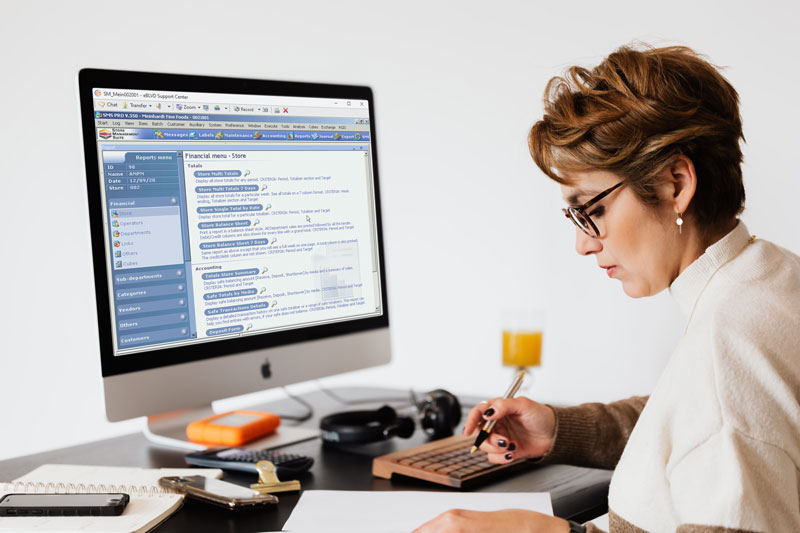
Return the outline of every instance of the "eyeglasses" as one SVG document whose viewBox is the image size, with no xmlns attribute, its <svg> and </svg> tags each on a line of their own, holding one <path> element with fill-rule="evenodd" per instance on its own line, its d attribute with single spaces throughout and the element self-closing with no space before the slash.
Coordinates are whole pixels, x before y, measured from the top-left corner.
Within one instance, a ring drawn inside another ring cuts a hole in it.
<svg viewBox="0 0 800 533">
<path fill-rule="evenodd" d="M 586 234 L 592 238 L 597 238 L 600 232 L 586 210 L 610 194 L 615 190 L 626 183 L 622 181 L 611 187 L 605 190 L 582 205 L 576 206 L 569 206 L 561 210 L 568 219 L 569 219 Z"/>
</svg>

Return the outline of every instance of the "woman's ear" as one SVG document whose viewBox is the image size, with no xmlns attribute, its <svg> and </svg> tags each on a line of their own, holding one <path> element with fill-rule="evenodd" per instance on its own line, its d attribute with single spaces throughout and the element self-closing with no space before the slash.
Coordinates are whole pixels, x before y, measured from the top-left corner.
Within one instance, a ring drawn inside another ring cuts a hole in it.
<svg viewBox="0 0 800 533">
<path fill-rule="evenodd" d="M 668 178 L 673 209 L 677 213 L 685 213 L 696 191 L 697 179 L 693 162 L 687 156 L 679 155 L 668 168 L 669 174 Z"/>
</svg>

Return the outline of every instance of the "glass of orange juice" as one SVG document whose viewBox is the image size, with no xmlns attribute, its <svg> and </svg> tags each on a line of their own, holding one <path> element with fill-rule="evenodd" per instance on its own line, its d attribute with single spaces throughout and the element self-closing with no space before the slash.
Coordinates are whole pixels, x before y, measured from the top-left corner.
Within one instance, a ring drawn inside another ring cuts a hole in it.
<svg viewBox="0 0 800 533">
<path fill-rule="evenodd" d="M 545 315 L 543 309 L 529 308 L 514 308 L 503 310 L 502 345 L 502 359 L 503 365 L 518 368 L 536 367 L 541 365 L 542 344 Z"/>
</svg>

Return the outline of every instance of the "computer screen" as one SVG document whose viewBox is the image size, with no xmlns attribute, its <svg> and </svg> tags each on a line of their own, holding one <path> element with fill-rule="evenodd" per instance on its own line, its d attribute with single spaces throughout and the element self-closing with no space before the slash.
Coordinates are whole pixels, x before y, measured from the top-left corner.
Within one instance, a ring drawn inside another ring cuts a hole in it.
<svg viewBox="0 0 800 533">
<path fill-rule="evenodd" d="M 169 386 L 171 401 L 162 403 L 163 410 L 205 402 L 196 391 L 175 394 L 179 384 L 165 384 L 159 369 L 169 368 L 171 382 L 190 375 L 186 389 L 224 380 L 240 384 L 217 387 L 213 393 L 230 395 L 388 362 L 388 326 L 372 94 L 368 87 L 279 82 L 86 69 L 79 76 L 102 371 L 105 380 L 107 414 L 113 419 L 110 397 L 119 396 L 108 378 L 151 371 L 158 387 Z M 205 360 L 254 353 L 263 375 L 263 361 L 274 359 L 269 374 L 240 380 L 236 373 L 260 374 L 252 364 L 232 359 L 229 365 L 188 366 Z M 142 380 L 130 392 L 160 395 Z M 287 352 L 282 362 L 279 347 L 304 344 L 302 351 Z M 151 400 L 137 414 L 151 414 L 158 403 Z M 358 333 L 372 332 L 368 347 L 360 344 Z M 375 330 L 384 330 L 385 339 L 375 343 Z M 336 338 L 335 350 L 322 341 Z"/>
</svg>

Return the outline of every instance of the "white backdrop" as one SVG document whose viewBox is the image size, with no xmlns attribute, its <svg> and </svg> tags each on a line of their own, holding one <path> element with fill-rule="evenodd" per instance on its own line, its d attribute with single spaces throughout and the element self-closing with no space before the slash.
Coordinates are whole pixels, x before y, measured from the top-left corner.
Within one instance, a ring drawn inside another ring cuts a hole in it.
<svg viewBox="0 0 800 533">
<path fill-rule="evenodd" d="M 745 132 L 746 222 L 753 233 L 800 252 L 800 178 L 797 92 L 800 10 L 795 2 L 758 3 L 677 1 L 656 3 L 576 1 L 572 2 L 305 2 L 3 2 L 0 8 L 0 103 L 4 120 L 0 133 L 0 202 L 2 306 L 0 312 L 1 459 L 136 430 L 144 425 L 141 419 L 112 425 L 104 419 L 94 301 L 85 181 L 76 89 L 77 70 L 90 67 L 370 85 L 374 88 L 394 358 L 389 366 L 322 381 L 326 384 L 371 383 L 496 395 L 506 388 L 511 372 L 500 365 L 499 309 L 512 302 L 534 302 L 548 308 L 544 363 L 529 394 L 540 400 L 571 403 L 649 393 L 681 331 L 682 317 L 666 292 L 650 299 L 630 300 L 593 260 L 574 253 L 574 229 L 563 219 L 558 188 L 534 167 L 526 150 L 526 131 L 541 114 L 541 97 L 547 79 L 572 64 L 593 65 L 616 47 L 637 39 L 656 44 L 686 44 L 710 56 L 740 91 Z M 299 392 L 315 385 L 301 384 L 290 388 Z"/>
</svg>

